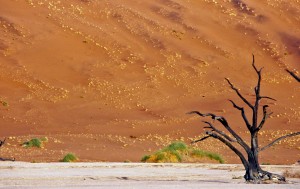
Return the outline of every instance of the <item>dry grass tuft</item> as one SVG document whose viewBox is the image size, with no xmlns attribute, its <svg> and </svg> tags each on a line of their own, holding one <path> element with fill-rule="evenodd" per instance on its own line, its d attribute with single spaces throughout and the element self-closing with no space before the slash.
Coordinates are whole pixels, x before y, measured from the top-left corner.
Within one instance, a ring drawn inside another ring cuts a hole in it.
<svg viewBox="0 0 300 189">
<path fill-rule="evenodd" d="M 224 161 L 222 157 L 218 154 L 205 151 L 193 148 L 186 145 L 185 143 L 181 142 L 174 142 L 168 146 L 158 151 L 151 155 L 146 155 L 140 160 L 143 162 L 160 163 L 164 163 L 168 162 L 170 163 L 189 162 L 196 162 L 201 159 L 204 158 L 209 158 L 210 160 L 214 160 L 219 162 L 220 163 L 224 163 Z"/>
</svg>

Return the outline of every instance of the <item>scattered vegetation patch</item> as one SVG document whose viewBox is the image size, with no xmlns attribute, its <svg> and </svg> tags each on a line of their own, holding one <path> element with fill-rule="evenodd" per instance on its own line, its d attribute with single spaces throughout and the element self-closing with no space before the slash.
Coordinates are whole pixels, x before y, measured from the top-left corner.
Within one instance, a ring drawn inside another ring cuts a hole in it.
<svg viewBox="0 0 300 189">
<path fill-rule="evenodd" d="M 170 162 L 168 163 L 189 162 L 196 162 L 204 158 L 209 158 L 209 159 L 218 161 L 220 163 L 224 163 L 224 162 L 223 158 L 219 155 L 218 154 L 205 151 L 187 146 L 185 143 L 181 142 L 174 142 L 168 146 L 158 151 L 151 155 L 147 155 L 143 156 L 141 160 L 142 162 L 155 163 L 165 163 Z"/>
<path fill-rule="evenodd" d="M 47 137 L 43 137 L 41 138 L 34 138 L 30 140 L 23 143 L 22 146 L 26 148 L 35 147 L 39 148 L 43 148 L 45 142 L 48 142 L 48 138 Z"/>
<path fill-rule="evenodd" d="M 69 154 L 65 155 L 63 159 L 59 161 L 64 162 L 75 162 L 79 160 L 79 158 L 75 155 L 72 153 L 67 153 Z"/>
<path fill-rule="evenodd" d="M 214 153 L 201 150 L 197 149 L 193 149 L 191 152 L 191 155 L 197 157 L 208 157 L 209 159 L 218 161 L 220 163 L 224 163 L 224 161 L 222 157 L 218 154 Z"/>
</svg>

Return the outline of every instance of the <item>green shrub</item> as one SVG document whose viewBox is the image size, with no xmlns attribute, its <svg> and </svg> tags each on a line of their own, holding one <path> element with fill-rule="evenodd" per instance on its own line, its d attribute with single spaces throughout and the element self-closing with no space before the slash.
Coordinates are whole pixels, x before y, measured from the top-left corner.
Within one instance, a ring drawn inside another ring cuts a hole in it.
<svg viewBox="0 0 300 189">
<path fill-rule="evenodd" d="M 80 160 L 72 153 L 68 153 L 68 154 L 64 156 L 64 158 L 60 161 L 63 162 L 74 162 Z"/>
<path fill-rule="evenodd" d="M 214 153 L 201 150 L 197 149 L 193 149 L 191 152 L 192 157 L 193 156 L 202 157 L 208 157 L 209 159 L 218 161 L 220 163 L 224 163 L 224 161 L 222 157 L 218 154 Z"/>
<path fill-rule="evenodd" d="M 144 156 L 143 156 L 141 160 L 142 162 L 146 162 L 150 157 L 150 155 L 146 155 Z"/>
<path fill-rule="evenodd" d="M 201 158 L 206 157 L 212 160 L 216 160 L 220 163 L 224 163 L 224 161 L 221 156 L 215 153 L 213 153 L 197 149 L 191 148 L 193 147 L 188 147 L 185 143 L 181 142 L 174 142 L 168 146 L 158 151 L 151 155 L 147 155 L 142 158 L 141 161 L 144 162 L 149 162 L 160 163 L 169 162 L 174 163 L 186 161 L 184 162 L 193 162 L 198 159 Z"/>
<path fill-rule="evenodd" d="M 34 138 L 30 140 L 23 143 L 22 146 L 26 148 L 32 147 L 36 147 L 41 148 L 43 147 L 44 142 L 48 142 L 48 141 L 47 137 L 42 137 L 44 138 Z"/>
<path fill-rule="evenodd" d="M 156 156 L 156 160 L 157 162 L 161 161 L 165 159 L 165 155 L 164 152 L 160 151 L 159 151 L 154 155 Z"/>
<path fill-rule="evenodd" d="M 183 151 L 187 149 L 187 145 L 185 143 L 181 142 L 175 142 L 169 145 L 169 146 L 164 149 L 164 150 L 175 151 Z"/>
</svg>

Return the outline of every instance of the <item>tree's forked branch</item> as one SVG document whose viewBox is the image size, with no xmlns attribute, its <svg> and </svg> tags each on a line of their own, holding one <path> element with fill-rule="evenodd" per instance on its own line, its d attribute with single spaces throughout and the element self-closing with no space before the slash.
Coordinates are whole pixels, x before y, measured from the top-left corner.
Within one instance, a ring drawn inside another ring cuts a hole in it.
<svg viewBox="0 0 300 189">
<path fill-rule="evenodd" d="M 209 136 L 206 136 L 196 141 L 198 142 L 202 141 L 210 137 L 212 137 L 219 140 L 220 141 L 230 148 L 233 152 L 238 155 L 244 166 L 247 171 L 249 167 L 249 165 L 246 159 L 242 153 L 235 147 L 232 144 L 222 137 L 215 133 L 207 131 L 206 134 Z"/>
<path fill-rule="evenodd" d="M 272 146 L 276 143 L 280 141 L 280 140 L 284 140 L 283 139 L 295 136 L 300 135 L 300 132 L 295 132 L 297 133 L 290 133 L 292 134 L 285 135 L 274 140 L 274 141 L 267 145 L 261 148 L 259 148 L 259 151 L 262 151 Z"/>
<path fill-rule="evenodd" d="M 193 111 L 188 113 L 189 114 L 196 114 L 202 117 L 206 117 L 208 116 L 215 120 L 219 121 L 235 139 L 236 139 L 237 143 L 241 145 L 245 150 L 245 151 L 250 152 L 251 149 L 250 148 L 238 134 L 233 130 L 232 130 L 227 121 L 224 117 L 220 116 L 216 116 L 215 114 L 210 113 L 206 113 L 204 114 L 197 111 Z"/>
<path fill-rule="evenodd" d="M 209 122 L 204 121 L 202 121 L 210 126 L 206 127 L 207 128 L 211 128 L 213 132 L 214 131 L 217 132 L 219 134 L 228 140 L 228 141 L 233 142 L 238 142 L 234 139 L 233 139 L 224 133 L 223 131 L 219 130 L 215 127 Z"/>
<path fill-rule="evenodd" d="M 235 88 L 233 84 L 232 84 L 228 78 L 225 78 L 225 79 L 228 83 L 230 85 L 231 89 L 235 91 L 238 96 L 242 99 L 244 103 L 248 105 L 251 109 L 253 109 L 253 105 L 244 97 L 243 96 L 239 91 L 237 88 Z"/>
<path fill-rule="evenodd" d="M 256 101 L 255 102 L 254 109 L 257 109 L 259 104 L 259 100 L 261 99 L 260 95 L 261 81 L 261 72 L 263 68 L 262 66 L 262 68 L 258 70 L 256 66 L 255 65 L 255 58 L 253 53 L 252 56 L 253 58 L 252 65 L 257 74 L 258 78 L 257 84 L 255 88 Z"/>
<path fill-rule="evenodd" d="M 262 68 L 258 70 L 255 64 L 255 57 L 253 53 L 252 55 L 252 66 L 258 75 L 259 74 L 260 74 L 263 68 L 262 66 Z"/>
<path fill-rule="evenodd" d="M 229 100 L 232 104 L 234 108 L 235 108 L 241 111 L 241 114 L 248 129 L 249 131 L 251 128 L 251 126 L 248 120 L 248 118 L 247 118 L 243 107 L 241 107 L 235 104 L 235 102 L 231 100 Z"/>
<path fill-rule="evenodd" d="M 262 129 L 263 126 L 266 120 L 272 113 L 267 114 L 269 113 L 267 113 L 267 109 L 269 106 L 268 105 L 264 105 L 263 108 L 263 117 L 259 125 L 256 129 L 255 131 L 257 132 Z"/>
</svg>

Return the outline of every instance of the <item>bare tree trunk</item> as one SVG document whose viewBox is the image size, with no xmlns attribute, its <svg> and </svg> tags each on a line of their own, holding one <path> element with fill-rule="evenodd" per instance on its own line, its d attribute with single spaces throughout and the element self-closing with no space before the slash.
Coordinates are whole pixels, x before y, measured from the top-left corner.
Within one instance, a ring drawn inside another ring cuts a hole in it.
<svg viewBox="0 0 300 189">
<path fill-rule="evenodd" d="M 269 144 L 261 148 L 259 147 L 258 138 L 258 133 L 263 127 L 266 121 L 272 113 L 267 112 L 268 105 L 262 105 L 263 117 L 261 121 L 258 120 L 259 117 L 258 114 L 260 106 L 260 99 L 266 99 L 276 101 L 276 100 L 267 96 L 261 96 L 260 92 L 261 84 L 261 75 L 262 69 L 257 69 L 255 64 L 254 55 L 252 65 L 258 77 L 257 84 L 254 89 L 255 89 L 255 101 L 252 105 L 240 92 L 230 81 L 229 79 L 225 78 L 231 88 L 238 96 L 252 111 L 252 124 L 245 113 L 244 107 L 238 106 L 234 101 L 230 100 L 234 108 L 239 110 L 244 121 L 246 126 L 250 133 L 250 146 L 233 130 L 225 118 L 221 116 L 218 116 L 212 113 L 201 113 L 197 111 L 188 112 L 191 114 L 196 114 L 202 117 L 211 117 L 211 119 L 219 122 L 226 130 L 230 135 L 226 134 L 226 133 L 219 129 L 211 123 L 205 122 L 208 126 L 204 127 L 207 129 L 211 129 L 211 131 L 206 131 L 207 136 L 193 142 L 199 142 L 211 137 L 217 139 L 223 143 L 231 149 L 239 157 L 243 164 L 246 172 L 244 176 L 245 180 L 254 183 L 261 183 L 265 179 L 275 180 L 280 181 L 285 181 L 285 177 L 280 175 L 275 174 L 265 171 L 260 167 L 259 160 L 259 152 L 264 150 L 272 146 L 279 141 L 292 136 L 300 135 L 300 132 L 293 133 L 283 136 L 279 137 Z M 240 145 L 247 155 L 247 160 L 242 152 L 231 143 L 234 143 Z M 289 73 L 296 78 L 295 74 Z M 230 136 L 231 134 L 233 138 Z"/>
<path fill-rule="evenodd" d="M 15 161 L 15 158 L 12 159 L 8 158 L 0 158 L 0 161 Z M 4 140 L 0 140 L 0 147 L 4 145 L 6 140 L 6 137 Z"/>
</svg>

